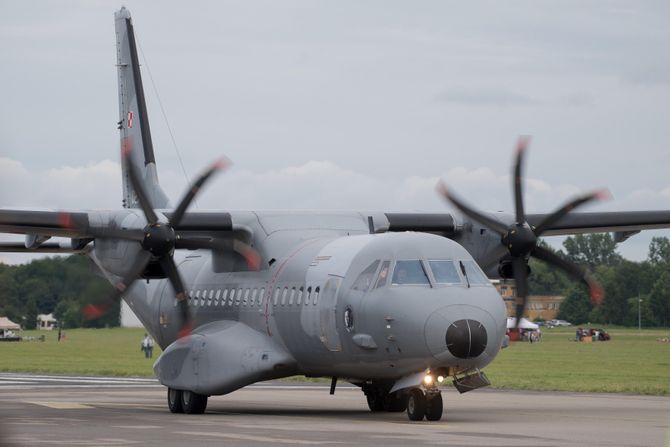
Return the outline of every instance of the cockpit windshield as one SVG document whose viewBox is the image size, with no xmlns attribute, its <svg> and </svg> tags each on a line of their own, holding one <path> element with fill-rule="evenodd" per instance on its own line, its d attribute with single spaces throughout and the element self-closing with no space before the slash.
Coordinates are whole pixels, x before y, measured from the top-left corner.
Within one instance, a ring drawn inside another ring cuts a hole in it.
<svg viewBox="0 0 670 447">
<path fill-rule="evenodd" d="M 392 281 L 392 285 L 430 285 L 428 277 L 420 260 L 397 260 L 395 266 Z"/>
<path fill-rule="evenodd" d="M 465 275 L 467 275 L 467 279 L 470 285 L 491 285 L 490 281 L 484 273 L 475 262 L 474 260 L 465 260 L 460 262 L 460 264 L 463 265 Z"/>
<path fill-rule="evenodd" d="M 462 280 L 457 271 L 453 261 L 449 260 L 429 260 L 428 263 L 433 273 L 433 275 L 437 284 L 462 284 Z"/>
</svg>

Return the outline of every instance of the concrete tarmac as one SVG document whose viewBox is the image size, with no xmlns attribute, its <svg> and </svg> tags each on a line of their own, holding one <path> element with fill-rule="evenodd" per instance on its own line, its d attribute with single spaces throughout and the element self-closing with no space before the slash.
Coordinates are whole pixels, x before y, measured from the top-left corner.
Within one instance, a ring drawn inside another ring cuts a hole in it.
<svg viewBox="0 0 670 447">
<path fill-rule="evenodd" d="M 670 398 L 626 395 L 507 391 L 484 389 L 460 395 L 449 387 L 443 392 L 445 411 L 440 422 L 409 422 L 405 413 L 370 413 L 360 389 L 342 384 L 331 397 L 327 385 L 305 383 L 273 382 L 254 385 L 228 395 L 210 398 L 205 415 L 170 414 L 166 406 L 166 390 L 154 380 L 13 374 L 0 374 L 0 446 L 198 446 L 344 445 L 348 446 L 369 445 L 400 446 L 413 445 L 488 446 L 669 446 Z"/>
</svg>

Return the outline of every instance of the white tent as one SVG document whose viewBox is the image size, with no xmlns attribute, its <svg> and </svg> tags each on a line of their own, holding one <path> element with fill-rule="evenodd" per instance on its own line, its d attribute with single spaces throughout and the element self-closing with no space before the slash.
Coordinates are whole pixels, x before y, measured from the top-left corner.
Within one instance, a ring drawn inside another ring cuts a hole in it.
<svg viewBox="0 0 670 447">
<path fill-rule="evenodd" d="M 13 335 L 13 331 L 17 331 L 21 329 L 19 325 L 13 322 L 6 317 L 0 317 L 0 337 L 3 337 Z"/>
<path fill-rule="evenodd" d="M 519 328 L 524 329 L 531 329 L 535 330 L 539 329 L 539 325 L 536 324 L 531 322 L 525 318 L 522 317 L 520 323 Z M 516 322 L 516 318 L 514 317 L 508 317 L 507 320 L 507 328 L 510 329 L 515 328 L 517 327 Z"/>
</svg>

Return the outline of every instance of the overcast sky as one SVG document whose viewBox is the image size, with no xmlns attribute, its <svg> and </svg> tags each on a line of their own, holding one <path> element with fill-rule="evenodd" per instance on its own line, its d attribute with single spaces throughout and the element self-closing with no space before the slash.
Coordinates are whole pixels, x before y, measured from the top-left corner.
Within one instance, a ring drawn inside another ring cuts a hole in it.
<svg viewBox="0 0 670 447">
<path fill-rule="evenodd" d="M 670 209 L 670 2 L 560 1 L 553 2 L 521 1 L 492 2 L 290 1 L 199 2 L 127 1 L 143 54 L 143 75 L 160 178 L 175 203 L 186 183 L 147 68 L 149 68 L 189 176 L 193 177 L 212 160 L 225 153 L 235 165 L 212 183 L 199 201 L 199 209 L 350 209 L 397 211 L 446 211 L 433 186 L 441 176 L 463 197 L 485 210 L 512 210 L 509 169 L 518 135 L 533 136 L 527 162 L 526 207 L 529 212 L 548 212 L 577 192 L 608 186 L 614 199 L 587 210 Z M 120 3 L 84 1 L 4 2 L 0 23 L 0 86 L 0 207 L 113 209 L 120 206 L 121 188 L 116 124 L 118 117 L 115 43 L 113 13 Z M 670 236 L 670 230 L 639 235 L 619 247 L 622 254 L 634 260 L 645 259 L 651 235 Z M 3 255 L 0 260 L 18 262 L 22 257 Z"/>
</svg>

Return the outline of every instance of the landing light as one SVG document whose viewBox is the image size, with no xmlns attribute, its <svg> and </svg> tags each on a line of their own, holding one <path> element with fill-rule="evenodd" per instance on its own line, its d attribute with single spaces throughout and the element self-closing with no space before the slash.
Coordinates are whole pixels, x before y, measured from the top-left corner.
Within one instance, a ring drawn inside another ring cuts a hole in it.
<svg viewBox="0 0 670 447">
<path fill-rule="evenodd" d="M 433 382 L 433 377 L 431 375 L 427 374 L 424 378 L 424 383 L 427 385 L 431 385 Z"/>
<path fill-rule="evenodd" d="M 442 383 L 444 380 L 444 376 L 441 375 L 437 377 L 437 381 L 440 383 Z"/>
</svg>

